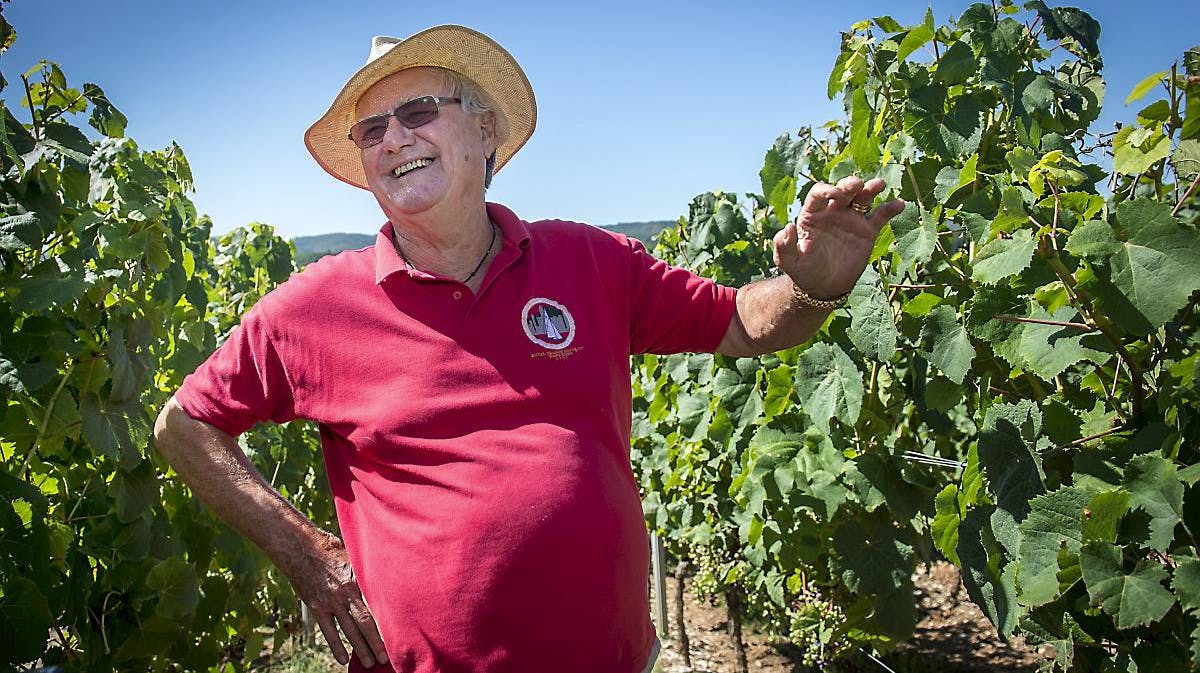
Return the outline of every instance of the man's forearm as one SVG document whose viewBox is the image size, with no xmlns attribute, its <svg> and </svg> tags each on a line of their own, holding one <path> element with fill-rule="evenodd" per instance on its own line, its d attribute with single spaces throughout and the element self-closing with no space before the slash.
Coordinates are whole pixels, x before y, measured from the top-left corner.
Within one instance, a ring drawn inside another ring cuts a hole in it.
<svg viewBox="0 0 1200 673">
<path fill-rule="evenodd" d="M 260 547 L 274 563 L 287 573 L 298 560 L 297 555 L 318 552 L 330 536 L 314 524 L 273 489 L 251 463 L 234 438 L 211 425 L 191 418 L 172 398 L 159 416 L 155 428 L 155 446 L 197 496 L 225 522 Z"/>
<path fill-rule="evenodd" d="M 350 564 L 347 551 L 339 538 L 319 528 L 280 495 L 253 466 L 234 438 L 219 429 L 190 417 L 172 397 L 155 424 L 155 444 L 197 496 L 224 521 L 259 546 L 291 581 L 298 597 L 310 607 L 337 661 L 344 666 L 350 659 L 338 631 L 339 627 L 363 665 L 368 668 L 389 660 L 373 616 L 364 599 Z"/>
<path fill-rule="evenodd" d="M 794 293 L 792 280 L 785 275 L 756 282 L 739 288 L 736 299 L 736 310 L 729 330 L 718 351 L 724 354 L 740 357 L 751 357 L 792 347 L 809 339 L 822 326 L 830 311 L 803 306 Z"/>
</svg>

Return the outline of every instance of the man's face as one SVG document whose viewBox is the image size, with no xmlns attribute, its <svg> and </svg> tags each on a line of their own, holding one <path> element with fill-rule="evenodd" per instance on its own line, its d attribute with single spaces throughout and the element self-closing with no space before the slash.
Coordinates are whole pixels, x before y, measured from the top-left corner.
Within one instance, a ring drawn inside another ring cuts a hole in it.
<svg viewBox="0 0 1200 673">
<path fill-rule="evenodd" d="M 381 142 L 360 151 L 368 186 L 390 219 L 425 212 L 437 207 L 446 212 L 469 207 L 474 201 L 483 201 L 485 160 L 497 148 L 491 116 L 469 115 L 457 102 L 440 105 L 439 115 L 432 121 L 414 129 L 407 129 L 393 117 L 389 119 L 387 132 Z M 440 72 L 427 68 L 414 68 L 395 73 L 372 86 L 359 100 L 356 112 L 356 121 L 370 116 L 389 113 L 399 105 L 411 99 L 426 95 L 447 96 L 451 93 Z M 413 168 L 411 163 L 418 160 L 428 165 Z"/>
</svg>

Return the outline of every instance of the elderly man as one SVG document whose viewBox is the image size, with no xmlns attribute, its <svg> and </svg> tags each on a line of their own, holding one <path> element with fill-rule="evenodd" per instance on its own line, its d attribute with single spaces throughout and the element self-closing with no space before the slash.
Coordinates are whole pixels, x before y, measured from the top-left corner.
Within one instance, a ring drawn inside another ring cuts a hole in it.
<svg viewBox="0 0 1200 673">
<path fill-rule="evenodd" d="M 185 381 L 157 420 L 156 445 L 205 503 L 268 554 L 311 608 L 337 659 L 354 670 L 638 673 L 650 670 L 658 651 L 646 597 L 648 550 L 639 497 L 629 462 L 631 353 L 709 351 L 747 357 L 788 347 L 810 337 L 861 274 L 879 229 L 903 207 L 897 200 L 867 211 L 883 184 L 854 178 L 812 188 L 799 219 L 775 236 L 776 262 L 785 275 L 733 290 L 656 261 L 637 242 L 599 229 L 560 221 L 527 222 L 483 197 L 491 178 L 530 137 L 536 116 L 532 89 L 513 57 L 487 37 L 460 26 L 439 26 L 402 40 L 375 38 L 370 61 L 349 80 L 328 111 L 306 134 L 306 143 L 320 165 L 340 180 L 371 190 L 387 218 L 374 246 L 318 261 L 262 299 L 214 355 Z M 287 422 L 300 417 L 318 421 L 342 539 L 323 531 L 296 511 L 255 471 L 233 438 L 259 421 Z M 347 656 L 338 628 L 357 654 Z"/>
</svg>

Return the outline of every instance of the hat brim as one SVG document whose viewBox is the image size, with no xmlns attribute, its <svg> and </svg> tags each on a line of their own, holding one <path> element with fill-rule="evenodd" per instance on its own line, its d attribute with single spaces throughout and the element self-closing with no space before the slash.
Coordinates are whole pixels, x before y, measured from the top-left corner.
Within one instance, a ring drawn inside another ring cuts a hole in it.
<svg viewBox="0 0 1200 673">
<path fill-rule="evenodd" d="M 477 31 L 459 25 L 442 25 L 424 30 L 398 43 L 383 55 L 369 62 L 352 75 L 326 112 L 305 132 L 305 145 L 321 167 L 339 180 L 363 189 L 368 189 L 359 149 L 348 137 L 349 128 L 355 121 L 354 112 L 358 99 L 375 83 L 396 72 L 415 67 L 440 67 L 462 74 L 480 86 L 497 106 L 497 130 L 500 143 L 497 149 L 493 173 L 498 172 L 529 139 L 536 125 L 536 102 L 531 85 L 515 59 L 497 43 Z"/>
</svg>

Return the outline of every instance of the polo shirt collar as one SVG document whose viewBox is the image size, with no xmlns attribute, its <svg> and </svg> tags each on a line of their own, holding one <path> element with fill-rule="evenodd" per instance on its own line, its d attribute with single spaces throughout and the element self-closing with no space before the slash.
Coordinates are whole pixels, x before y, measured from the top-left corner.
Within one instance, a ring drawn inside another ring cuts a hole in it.
<svg viewBox="0 0 1200 673">
<path fill-rule="evenodd" d="M 530 237 L 527 225 L 508 208 L 500 204 L 488 202 L 486 206 L 487 214 L 500 230 L 502 237 L 501 253 L 493 263 L 505 252 L 514 258 L 519 256 L 528 245 Z M 386 221 L 377 235 L 375 246 L 375 278 L 377 284 L 398 273 L 429 278 L 427 274 L 412 268 L 401 258 L 392 242 L 393 227 L 391 221 Z"/>
</svg>

